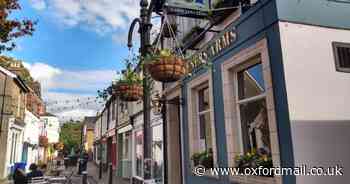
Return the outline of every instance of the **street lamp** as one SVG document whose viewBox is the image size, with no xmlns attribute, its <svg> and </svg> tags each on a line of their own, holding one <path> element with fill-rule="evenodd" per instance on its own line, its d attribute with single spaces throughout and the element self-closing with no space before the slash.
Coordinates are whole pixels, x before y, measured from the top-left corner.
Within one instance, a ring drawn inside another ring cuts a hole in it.
<svg viewBox="0 0 350 184">
<path fill-rule="evenodd" d="M 164 175 L 164 184 L 168 183 L 167 182 L 167 133 L 166 112 L 166 104 L 182 105 L 182 99 L 172 100 L 166 100 L 164 96 L 160 97 L 159 93 L 154 96 L 154 99 L 151 100 L 150 89 L 149 91 L 150 81 L 150 77 L 147 70 L 143 70 L 143 88 L 144 92 L 143 99 L 143 128 L 144 134 L 143 138 L 144 146 L 144 179 L 146 180 L 151 178 L 151 167 L 152 161 L 151 157 L 152 151 L 152 144 L 151 146 L 152 138 L 152 134 L 150 124 L 150 116 L 151 102 L 153 107 L 161 111 L 163 123 L 163 153 Z M 134 29 L 136 24 L 139 23 L 140 43 L 140 52 L 142 57 L 146 56 L 149 52 L 151 47 L 150 40 L 150 31 L 152 26 L 151 21 L 151 17 L 153 10 L 159 6 L 159 2 L 157 5 L 157 0 L 151 0 L 149 7 L 148 6 L 148 0 L 141 0 L 140 3 L 141 8 L 140 13 L 140 18 L 136 18 L 132 21 L 128 35 L 128 43 L 127 45 L 130 49 L 132 46 L 132 38 Z"/>
<path fill-rule="evenodd" d="M 147 71 L 143 69 L 143 77 L 144 75 L 143 84 L 143 120 L 144 118 L 143 125 L 143 138 L 144 146 L 143 144 L 144 152 L 144 179 L 146 180 L 151 178 L 151 144 L 151 139 L 150 116 L 150 105 L 151 107 L 150 93 L 149 95 L 150 90 L 148 90 L 150 82 L 150 77 Z M 140 42 L 140 49 L 141 57 L 146 56 L 151 46 L 150 41 L 150 31 L 152 26 L 151 21 L 151 17 L 155 4 L 155 0 L 151 0 L 150 5 L 149 5 L 147 0 L 141 0 L 140 3 L 141 8 L 140 13 L 140 18 L 134 19 L 131 25 L 128 36 L 128 47 L 131 48 L 132 46 L 132 33 L 137 22 L 139 24 Z"/>
</svg>

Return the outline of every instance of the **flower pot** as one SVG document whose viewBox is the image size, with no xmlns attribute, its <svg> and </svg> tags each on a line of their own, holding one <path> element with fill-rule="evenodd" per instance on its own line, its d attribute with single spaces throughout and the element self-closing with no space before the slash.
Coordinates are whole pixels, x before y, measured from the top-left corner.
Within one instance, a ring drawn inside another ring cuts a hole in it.
<svg viewBox="0 0 350 184">
<path fill-rule="evenodd" d="M 143 95 L 143 88 L 141 84 L 132 84 L 124 83 L 120 83 L 116 86 L 117 88 L 117 93 L 122 101 L 127 101 L 129 102 L 136 101 L 140 100 Z"/>
<path fill-rule="evenodd" d="M 160 59 L 156 60 L 150 62 L 145 64 L 145 66 L 148 71 L 153 79 L 157 81 L 164 82 L 174 82 L 180 79 L 186 74 L 186 62 L 182 59 L 178 57 L 174 56 L 169 56 L 171 57 L 161 57 Z"/>
</svg>

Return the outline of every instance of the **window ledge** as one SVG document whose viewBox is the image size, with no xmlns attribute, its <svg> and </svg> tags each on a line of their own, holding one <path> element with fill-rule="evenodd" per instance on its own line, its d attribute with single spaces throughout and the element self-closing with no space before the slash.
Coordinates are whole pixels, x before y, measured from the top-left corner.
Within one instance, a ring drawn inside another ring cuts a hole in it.
<svg viewBox="0 0 350 184">
<path fill-rule="evenodd" d="M 230 181 L 233 181 L 238 183 L 251 184 L 278 184 L 278 177 L 272 177 L 254 176 L 230 176 Z"/>
</svg>

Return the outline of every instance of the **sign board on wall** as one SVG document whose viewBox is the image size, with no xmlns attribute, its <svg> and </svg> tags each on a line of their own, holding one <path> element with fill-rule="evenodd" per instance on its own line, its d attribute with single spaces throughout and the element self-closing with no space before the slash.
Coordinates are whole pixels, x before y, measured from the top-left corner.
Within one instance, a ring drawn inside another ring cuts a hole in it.
<svg viewBox="0 0 350 184">
<path fill-rule="evenodd" d="M 168 14 L 174 14 L 178 16 L 188 17 L 195 18 L 204 18 L 208 17 L 209 12 L 213 11 L 215 9 L 216 5 L 224 3 L 231 3 L 234 1 L 239 1 L 237 0 L 165 0 L 165 6 Z"/>
<path fill-rule="evenodd" d="M 211 0 L 166 0 L 166 6 L 181 8 L 188 9 L 203 11 L 208 11 L 209 9 L 209 1 Z"/>
</svg>

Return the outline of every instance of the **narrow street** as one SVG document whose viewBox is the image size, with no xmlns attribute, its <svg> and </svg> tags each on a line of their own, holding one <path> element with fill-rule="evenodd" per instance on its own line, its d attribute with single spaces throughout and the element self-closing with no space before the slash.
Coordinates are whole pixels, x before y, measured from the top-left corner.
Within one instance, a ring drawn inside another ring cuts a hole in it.
<svg viewBox="0 0 350 184">
<path fill-rule="evenodd" d="M 108 172 L 103 172 L 102 178 L 100 180 L 99 177 L 99 166 L 92 162 L 89 162 L 87 166 L 87 184 L 108 184 L 109 182 L 110 177 Z M 82 184 L 83 180 L 83 175 L 77 175 L 78 169 L 77 167 L 68 167 L 68 169 L 63 171 L 60 176 L 64 176 L 71 179 L 72 184 Z M 123 178 L 117 177 L 114 173 L 112 180 L 113 180 L 113 184 L 130 184 L 130 180 L 126 179 L 121 179 Z M 73 172 L 73 176 L 72 174 Z"/>
</svg>

